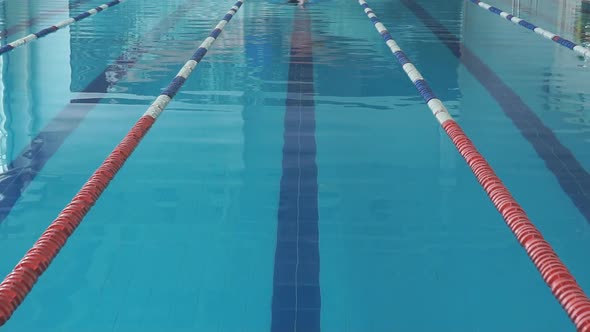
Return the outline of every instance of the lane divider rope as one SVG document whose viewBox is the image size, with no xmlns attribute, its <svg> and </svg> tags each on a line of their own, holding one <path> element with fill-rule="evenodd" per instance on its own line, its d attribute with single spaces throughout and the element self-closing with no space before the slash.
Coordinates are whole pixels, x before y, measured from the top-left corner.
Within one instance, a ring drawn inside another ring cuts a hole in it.
<svg viewBox="0 0 590 332">
<path fill-rule="evenodd" d="M 444 105 L 435 95 L 426 81 L 394 40 L 386 28 L 379 20 L 373 11 L 364 0 L 358 1 L 406 73 L 417 89 L 440 124 L 468 164 L 479 182 L 516 237 L 527 253 L 556 298 L 565 310 L 579 331 L 590 332 L 590 301 L 567 268 L 560 260 L 555 252 L 539 231 L 530 220 L 524 210 L 512 196 L 505 186 L 459 125 L 451 116 Z"/>
<path fill-rule="evenodd" d="M 511 22 L 533 31 L 547 39 L 551 40 L 585 57 L 590 57 L 590 49 L 575 43 L 556 34 L 535 25 L 529 22 L 486 3 L 478 0 L 468 0 L 472 3 L 477 5 L 482 8 L 487 10 L 490 12 L 502 17 Z"/>
<path fill-rule="evenodd" d="M 36 282 L 64 246 L 67 240 L 72 234 L 115 176 L 163 111 L 185 82 L 220 34 L 225 26 L 237 12 L 245 0 L 238 0 L 191 57 L 184 65 L 176 76 L 151 105 L 143 115 L 78 192 L 19 262 L 13 270 L 0 284 L 0 326 L 5 324 L 33 287 Z"/>
<path fill-rule="evenodd" d="M 114 0 L 109 2 L 70 18 L 66 19 L 51 26 L 43 29 L 35 33 L 31 34 L 0 47 L 0 55 L 7 53 L 32 41 L 46 36 L 83 19 L 94 15 L 116 5 L 125 1 L 126 0 Z"/>
<path fill-rule="evenodd" d="M 42 19 L 44 19 L 52 16 L 58 14 L 71 11 L 71 10 L 79 7 L 87 2 L 91 0 L 77 0 L 73 3 L 70 2 L 67 7 L 61 7 L 45 11 L 39 14 L 35 17 L 30 18 L 15 25 L 6 28 L 0 31 L 0 40 L 1 40 L 17 32 L 19 32 L 29 27 Z"/>
</svg>

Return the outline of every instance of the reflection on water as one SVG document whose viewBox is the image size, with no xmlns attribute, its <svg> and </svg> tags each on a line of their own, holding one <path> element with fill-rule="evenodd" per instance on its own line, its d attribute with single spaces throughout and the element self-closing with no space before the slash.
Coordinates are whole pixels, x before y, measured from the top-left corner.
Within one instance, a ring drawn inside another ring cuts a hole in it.
<svg viewBox="0 0 590 332">
<path fill-rule="evenodd" d="M 579 22 L 577 26 L 576 33 L 577 38 L 581 44 L 585 47 L 590 47 L 590 1 L 583 1 L 581 5 L 581 9 L 579 13 Z M 584 67 L 588 67 L 588 62 L 590 59 L 586 57 L 584 60 Z"/>
<path fill-rule="evenodd" d="M 289 86 L 305 87 L 296 77 L 289 82 L 289 61 L 294 11 L 299 8 L 266 1 L 250 1 L 225 29 L 220 39 L 127 164 L 80 229 L 11 324 L 25 331 L 48 325 L 63 332 L 84 330 L 90 325 L 113 330 L 140 330 L 139 324 L 178 327 L 184 319 L 187 329 L 209 331 L 264 331 L 269 318 L 283 154 L 285 103 Z M 490 312 L 506 319 L 491 322 L 517 328 L 530 324 L 521 313 L 543 317 L 531 323 L 561 322 L 550 315 L 545 286 L 526 288 L 537 275 L 523 259 L 522 251 L 506 229 L 446 134 L 438 127 L 416 91 L 355 1 L 310 4 L 311 31 L 306 43 L 314 54 L 303 66 L 313 70 L 314 95 L 309 92 L 299 101 L 315 100 L 318 178 L 322 267 L 322 319 L 331 330 L 383 331 L 394 322 L 405 330 L 431 330 L 430 321 L 475 331 Z M 9 268 L 31 242 L 26 233 L 6 227 L 27 226 L 38 235 L 135 121 L 228 9 L 211 0 L 167 0 L 158 2 L 132 2 L 72 26 L 72 39 L 64 31 L 30 46 L 50 45 L 60 37 L 71 50 L 61 52 L 63 59 L 48 59 L 49 68 L 26 66 L 10 57 L 0 82 L 0 134 L 0 193 L 10 182 L 14 193 L 0 198 L 0 223 L 7 210 L 1 206 L 15 207 L 0 229 L 0 268 Z M 501 78 L 493 81 L 516 90 L 500 89 L 498 99 L 524 100 L 556 132 L 581 125 L 590 132 L 586 88 L 577 58 L 570 51 L 468 4 L 468 16 L 461 12 L 462 1 L 417 0 L 446 28 L 435 33 L 397 0 L 375 1 L 375 8 L 455 118 L 460 121 L 518 195 L 526 201 L 553 238 L 570 235 L 586 224 L 539 160 L 484 87 L 461 64 L 469 47 Z M 21 125 L 26 119 L 29 94 L 46 132 L 29 145 L 31 129 Z M 548 2 L 518 1 L 555 20 L 562 15 Z M 14 141 L 25 141 L 29 150 L 7 172 L 5 156 L 11 161 Z M 590 273 L 582 258 L 571 258 L 584 281 Z M 588 252 L 580 237 L 567 240 L 575 253 Z M 28 75 L 32 91 L 25 91 L 28 82 L 15 79 L 21 72 Z M 69 89 L 61 94 L 46 88 L 50 85 Z M 407 308 L 422 307 L 417 318 Z M 31 62 L 38 63 L 39 52 L 30 55 Z M 553 221 L 563 233 L 551 232 Z M 510 269 L 510 278 L 496 277 Z M 490 299 L 484 307 L 479 305 L 481 298 Z M 585 17 L 578 27 L 590 25 Z M 503 329 L 494 325 L 485 331 Z"/>
<path fill-rule="evenodd" d="M 6 116 L 4 110 L 4 85 L 3 80 L 4 62 L 3 57 L 0 57 L 0 170 L 2 173 L 6 172 L 8 168 L 7 153 L 7 143 L 8 133 L 6 127 Z"/>
<path fill-rule="evenodd" d="M 6 145 L 7 133 L 5 125 L 6 125 L 6 117 L 4 111 L 4 85 L 3 80 L 4 62 L 3 57 L 0 57 L 0 169 L 3 174 L 7 170 L 6 159 Z M 0 6 L 0 31 L 3 31 L 5 28 L 5 11 L 3 6 Z"/>
<path fill-rule="evenodd" d="M 6 118 L 4 107 L 4 80 L 3 76 L 4 68 L 4 59 L 0 55 L 0 170 L 3 174 L 8 168 L 7 164 L 6 145 L 7 141 Z M 6 27 L 6 15 L 5 11 L 4 6 L 0 6 L 0 31 L 4 31 Z M 0 46 L 4 45 L 3 42 Z M 2 3 L 0 0 L 0 4 Z"/>
<path fill-rule="evenodd" d="M 561 123 L 552 124 L 553 130 L 558 133 L 567 134 L 577 143 L 590 141 L 590 108 L 587 85 L 583 83 L 587 81 L 590 68 L 590 60 L 567 49 L 525 31 L 517 32 L 518 28 L 500 21 L 487 29 L 479 29 L 472 23 L 465 33 L 481 37 L 483 33 L 496 33 L 497 37 L 493 36 L 487 40 L 489 47 L 506 42 L 513 43 L 514 47 L 511 52 L 507 48 L 493 50 L 495 55 L 511 61 L 498 60 L 495 69 L 506 77 L 507 81 L 517 90 L 526 103 L 538 111 L 548 115 L 552 113 L 558 115 Z M 590 0 L 526 1 L 500 0 L 489 0 L 489 3 L 506 10 L 512 9 L 512 13 L 576 43 L 590 48 Z M 532 61 L 523 55 L 535 54 L 536 61 Z M 474 49 L 488 49 L 487 45 L 479 45 Z M 475 40 L 470 40 L 470 45 L 478 42 Z M 484 11 L 481 16 L 490 15 Z"/>
</svg>

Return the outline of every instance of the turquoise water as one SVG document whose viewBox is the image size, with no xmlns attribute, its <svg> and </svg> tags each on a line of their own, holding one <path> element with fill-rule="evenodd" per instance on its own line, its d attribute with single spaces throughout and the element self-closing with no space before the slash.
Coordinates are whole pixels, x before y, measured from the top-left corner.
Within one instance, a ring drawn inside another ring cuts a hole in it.
<svg viewBox="0 0 590 332">
<path fill-rule="evenodd" d="M 277 1 L 247 0 L 204 59 L 2 331 L 352 331 L 572 331 L 576 330 L 537 272 L 356 1 L 319 0 L 303 9 Z M 7 274 L 137 120 L 232 5 L 233 1 L 189 0 L 129 1 L 0 57 L 0 122 L 1 126 L 0 275 Z M 590 266 L 585 258 L 590 249 L 587 185 L 582 180 L 590 162 L 589 68 L 574 53 L 464 1 L 385 0 L 368 3 L 399 43 L 585 289 L 590 291 Z M 53 0 L 35 3 L 0 0 L 0 30 L 14 30 L 1 43 L 13 40 L 106 2 Z M 520 16 L 578 43 L 581 29 L 590 22 L 575 0 L 523 5 Z M 278 274 L 298 268 L 295 286 L 280 288 Z M 277 230 L 296 212 L 298 236 Z M 489 1 L 510 12 L 512 1 Z M 290 113 L 299 116 L 298 128 L 288 121 Z M 298 251 L 297 260 L 280 252 L 291 253 L 293 243 Z M 298 182 L 288 182 L 294 169 Z M 571 171 L 575 161 L 583 168 Z"/>
</svg>

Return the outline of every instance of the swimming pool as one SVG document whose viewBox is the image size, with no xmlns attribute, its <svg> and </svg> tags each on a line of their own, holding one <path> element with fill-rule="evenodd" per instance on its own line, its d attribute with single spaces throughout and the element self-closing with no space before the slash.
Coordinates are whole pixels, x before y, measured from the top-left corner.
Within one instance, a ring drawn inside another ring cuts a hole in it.
<svg viewBox="0 0 590 332">
<path fill-rule="evenodd" d="M 2 330 L 11 331 L 378 331 L 572 331 L 576 329 L 496 209 L 356 1 L 319 0 L 302 9 L 279 1 L 247 0 L 182 87 Z M 0 274 L 7 275 L 190 58 L 235 1 L 187 0 L 127 1 L 0 56 L 0 164 Z M 590 290 L 590 267 L 584 257 L 590 248 L 589 125 L 589 67 L 571 51 L 464 1 L 384 0 L 369 3 L 396 40 L 585 290 Z M 2 45 L 105 3 L 101 0 L 26 2 L 0 0 L 0 25 Z M 489 0 L 489 4 L 511 12 L 575 42 L 583 42 L 590 23 L 588 4 L 579 0 L 527 1 Z"/>
</svg>

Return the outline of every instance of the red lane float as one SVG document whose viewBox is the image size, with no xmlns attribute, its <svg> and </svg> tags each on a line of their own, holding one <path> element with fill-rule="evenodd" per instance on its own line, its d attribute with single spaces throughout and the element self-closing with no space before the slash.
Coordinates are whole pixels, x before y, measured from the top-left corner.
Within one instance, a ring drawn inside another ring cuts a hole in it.
<svg viewBox="0 0 590 332">
<path fill-rule="evenodd" d="M 364 0 L 358 0 L 377 30 L 423 98 L 433 114 L 468 164 L 483 188 L 535 265 L 542 277 L 579 331 L 590 332 L 590 301 L 566 267 L 530 220 L 522 208 L 511 195 L 500 179 L 496 175 L 494 171 L 460 127 L 453 119 L 443 104 L 436 96 L 418 70 L 411 62 L 373 11 Z"/>
<path fill-rule="evenodd" d="M 512 196 L 508 190 L 484 158 L 478 151 L 459 125 L 453 120 L 447 120 L 442 125 L 445 131 L 466 161 L 487 194 L 533 262 L 544 280 L 576 326 L 579 331 L 590 332 L 590 301 L 567 268 L 560 260 L 555 252 L 539 231 L 532 223 L 522 208 Z"/>
<path fill-rule="evenodd" d="M 147 115 L 140 118 L 126 136 L 111 153 L 85 184 L 82 188 L 40 237 L 33 246 L 0 285 L 0 326 L 5 323 L 31 290 L 36 281 L 48 267 L 51 262 L 65 244 L 67 239 L 74 231 L 125 162 L 154 123 L 155 119 Z"/>
<path fill-rule="evenodd" d="M 129 157 L 172 99 L 183 85 L 218 37 L 226 25 L 237 12 L 245 0 L 238 0 L 235 4 L 185 64 L 163 92 L 153 103 L 101 165 L 40 237 L 7 277 L 0 284 L 0 326 L 6 323 L 31 290 L 38 279 L 48 267 L 85 216 Z"/>
</svg>

